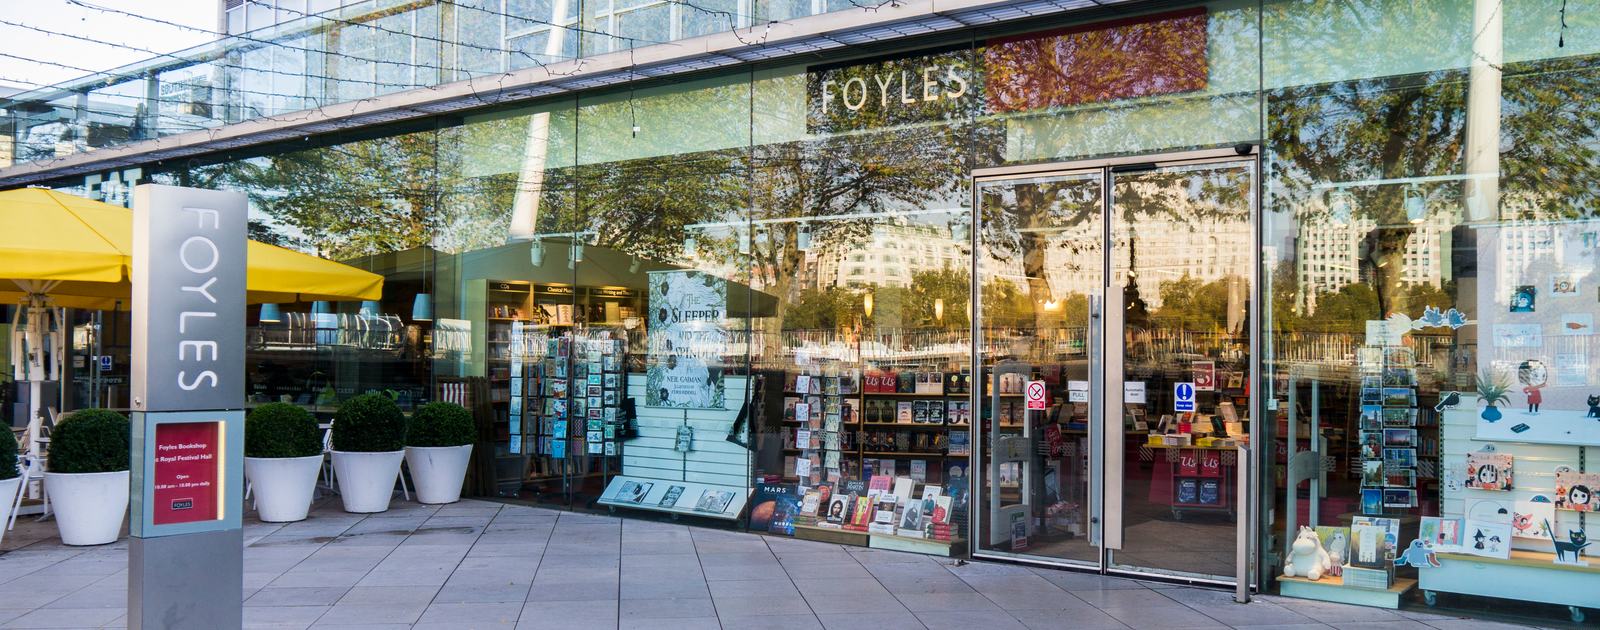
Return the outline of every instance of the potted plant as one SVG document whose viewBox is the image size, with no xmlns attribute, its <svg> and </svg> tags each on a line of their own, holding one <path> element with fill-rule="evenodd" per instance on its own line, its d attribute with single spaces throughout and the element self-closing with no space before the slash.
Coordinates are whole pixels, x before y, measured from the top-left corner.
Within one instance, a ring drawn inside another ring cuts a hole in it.
<svg viewBox="0 0 1600 630">
<path fill-rule="evenodd" d="M 1481 402 L 1487 406 L 1481 413 L 1481 418 L 1491 423 L 1500 420 L 1503 416 L 1496 404 L 1510 402 L 1507 393 L 1511 387 L 1510 380 L 1489 370 L 1484 370 L 1479 373 L 1476 388 Z"/>
<path fill-rule="evenodd" d="M 98 545 L 114 542 L 120 533 L 129 502 L 130 422 L 123 414 L 105 409 L 86 409 L 71 414 L 55 426 L 51 434 L 48 468 L 43 482 L 55 511 L 58 530 L 63 543 L 67 545 Z"/>
<path fill-rule="evenodd" d="M 293 404 L 277 402 L 260 406 L 250 412 L 245 425 L 245 474 L 251 486 L 260 520 L 267 522 L 292 522 L 306 519 L 323 459 L 320 431 L 314 418 L 309 412 Z"/>
<path fill-rule="evenodd" d="M 18 454 L 18 444 L 10 435 L 0 436 L 0 535 L 4 535 L 3 529 L 9 522 L 10 513 L 14 506 L 20 489 L 21 483 Z"/>
<path fill-rule="evenodd" d="M 404 415 L 393 399 L 383 394 L 369 393 L 346 400 L 337 411 L 331 428 L 332 456 L 336 479 L 345 511 L 353 513 L 374 513 L 387 511 L 405 453 L 404 449 L 406 426 Z"/>
<path fill-rule="evenodd" d="M 474 423 L 470 412 L 459 404 L 445 402 L 435 402 L 424 405 L 415 411 L 408 425 L 406 441 L 406 459 L 419 502 L 427 504 L 444 504 L 456 502 L 460 497 L 476 434 Z"/>
</svg>

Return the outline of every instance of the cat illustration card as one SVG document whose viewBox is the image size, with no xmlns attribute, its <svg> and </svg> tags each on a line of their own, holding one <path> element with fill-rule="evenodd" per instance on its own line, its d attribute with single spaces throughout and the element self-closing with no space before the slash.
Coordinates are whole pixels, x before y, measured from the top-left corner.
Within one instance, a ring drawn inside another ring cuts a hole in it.
<svg viewBox="0 0 1600 630">
<path fill-rule="evenodd" d="M 1582 559 L 1583 552 L 1589 545 L 1584 529 L 1568 529 L 1567 540 L 1552 538 L 1554 551 L 1556 555 L 1555 564 L 1578 566 L 1588 566 L 1588 562 Z"/>
<path fill-rule="evenodd" d="M 1555 509 L 1582 512 L 1596 511 L 1600 506 L 1600 500 L 1596 499 L 1595 492 L 1600 490 L 1600 473 L 1581 473 L 1568 470 L 1558 470 L 1555 474 Z"/>
<path fill-rule="evenodd" d="M 1513 457 L 1507 453 L 1469 453 L 1466 458 L 1467 468 L 1466 487 L 1473 489 L 1503 491 L 1513 490 L 1512 473 Z"/>
</svg>

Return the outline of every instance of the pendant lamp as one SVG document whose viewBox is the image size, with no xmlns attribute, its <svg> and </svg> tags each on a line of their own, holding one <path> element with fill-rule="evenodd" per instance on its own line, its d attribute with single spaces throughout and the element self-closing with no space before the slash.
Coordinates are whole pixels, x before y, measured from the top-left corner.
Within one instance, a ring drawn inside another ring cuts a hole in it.
<svg viewBox="0 0 1600 630">
<path fill-rule="evenodd" d="M 415 321 L 433 321 L 433 316 L 431 300 L 431 294 L 427 293 L 419 293 L 415 296 L 412 313 L 412 319 Z"/>
<path fill-rule="evenodd" d="M 270 303 L 261 305 L 259 320 L 260 323 L 280 323 L 282 320 L 281 310 L 278 304 Z"/>
<path fill-rule="evenodd" d="M 415 295 L 412 312 L 412 320 L 418 322 L 430 322 L 434 320 L 431 298 L 431 293 L 427 292 L 427 282 L 428 260 L 424 257 L 423 266 L 423 291 Z M 424 250 L 424 256 L 426 255 L 426 250 Z"/>
</svg>

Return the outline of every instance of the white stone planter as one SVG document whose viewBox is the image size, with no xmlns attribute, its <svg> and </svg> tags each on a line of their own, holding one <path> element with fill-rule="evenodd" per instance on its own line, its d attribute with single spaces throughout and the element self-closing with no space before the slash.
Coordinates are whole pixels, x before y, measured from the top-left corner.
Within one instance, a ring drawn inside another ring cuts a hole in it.
<svg viewBox="0 0 1600 630">
<path fill-rule="evenodd" d="M 128 510 L 129 498 L 129 471 L 97 473 L 56 473 L 46 471 L 44 481 L 62 542 L 67 545 L 80 546 L 108 544 L 117 540 Z"/>
<path fill-rule="evenodd" d="M 21 476 L 14 478 L 0 481 L 0 530 L 4 529 L 9 522 L 10 516 L 18 494 L 21 489 Z M 0 538 L 3 538 L 4 531 L 0 531 Z"/>
<path fill-rule="evenodd" d="M 260 520 L 267 522 L 292 522 L 306 519 L 314 493 L 316 480 L 324 458 L 320 455 L 303 457 L 285 458 L 245 457 L 245 474 L 250 484 Z"/>
<path fill-rule="evenodd" d="M 386 452 L 355 452 L 333 451 L 332 456 L 336 482 L 346 513 L 375 513 L 387 511 L 405 454 L 403 450 Z"/>
<path fill-rule="evenodd" d="M 459 501 L 473 445 L 437 447 L 405 447 L 406 459 L 418 501 L 425 504 L 447 504 Z"/>
</svg>

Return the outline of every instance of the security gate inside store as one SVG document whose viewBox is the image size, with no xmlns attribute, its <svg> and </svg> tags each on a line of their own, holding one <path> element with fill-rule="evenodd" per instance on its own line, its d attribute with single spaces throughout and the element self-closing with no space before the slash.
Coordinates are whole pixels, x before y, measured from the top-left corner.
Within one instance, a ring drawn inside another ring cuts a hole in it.
<svg viewBox="0 0 1600 630">
<path fill-rule="evenodd" d="M 975 178 L 974 302 L 978 304 L 974 350 L 982 360 L 984 391 L 975 395 L 984 421 L 975 428 L 974 555 L 1079 566 L 1104 571 L 1235 584 L 1248 568 L 1249 458 L 1242 449 L 1251 433 L 1251 315 L 1257 247 L 1253 217 L 1257 196 L 1257 160 L 1227 151 L 980 172 Z"/>
</svg>

